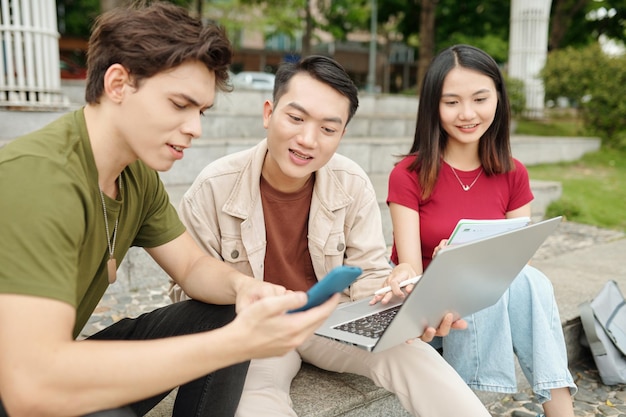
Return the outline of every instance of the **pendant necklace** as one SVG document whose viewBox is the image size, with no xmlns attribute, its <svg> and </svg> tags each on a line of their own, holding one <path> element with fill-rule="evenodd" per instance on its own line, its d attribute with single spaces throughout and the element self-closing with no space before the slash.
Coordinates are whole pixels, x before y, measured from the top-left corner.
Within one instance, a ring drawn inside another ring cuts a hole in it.
<svg viewBox="0 0 626 417">
<path fill-rule="evenodd" d="M 472 188 L 483 172 L 482 166 L 479 173 L 469 185 L 463 183 L 459 177 L 456 171 L 452 166 L 448 164 L 452 170 L 453 173 L 464 191 L 468 191 Z"/>
<path fill-rule="evenodd" d="M 107 242 L 109 254 L 109 258 L 107 262 L 107 266 L 108 278 L 109 284 L 113 284 L 116 280 L 116 272 L 117 268 L 116 261 L 114 254 L 116 240 L 118 227 L 119 214 L 116 219 L 112 239 L 112 244 L 111 240 L 108 223 L 107 212 L 105 201 L 104 194 L 101 188 L 99 187 L 104 216 L 105 228 L 107 236 Z M 121 196 L 123 188 L 122 179 L 121 173 L 118 179 L 119 189 L 119 193 Z"/>
</svg>

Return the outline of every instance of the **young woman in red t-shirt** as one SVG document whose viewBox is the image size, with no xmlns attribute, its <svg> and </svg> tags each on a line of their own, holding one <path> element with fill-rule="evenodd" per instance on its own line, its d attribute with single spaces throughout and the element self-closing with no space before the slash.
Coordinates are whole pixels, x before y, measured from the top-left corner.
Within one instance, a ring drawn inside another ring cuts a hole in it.
<svg viewBox="0 0 626 417">
<path fill-rule="evenodd" d="M 502 75 L 495 61 L 485 52 L 469 45 L 458 45 L 446 49 L 433 60 L 423 80 L 414 141 L 409 154 L 396 165 L 390 175 L 388 200 L 394 231 L 393 261 L 397 266 L 388 283 L 408 278 L 423 271 L 461 218 L 494 219 L 531 216 L 530 204 L 533 198 L 526 169 L 523 164 L 512 157 L 509 136 L 510 108 Z M 577 390 L 568 368 L 567 354 L 557 307 L 550 281 L 537 269 L 526 265 L 502 298 L 493 306 L 467 317 L 468 329 L 453 331 L 443 339 L 443 355 L 472 388 L 505 393 L 517 392 L 514 355 L 517 355 L 521 367 L 548 417 L 574 417 L 571 395 Z"/>
</svg>

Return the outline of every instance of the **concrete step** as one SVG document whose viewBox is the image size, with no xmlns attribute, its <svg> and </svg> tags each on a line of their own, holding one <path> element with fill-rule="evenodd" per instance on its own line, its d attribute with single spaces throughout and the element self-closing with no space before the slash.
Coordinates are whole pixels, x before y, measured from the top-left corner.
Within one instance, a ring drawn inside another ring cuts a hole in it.
<svg viewBox="0 0 626 417">
<path fill-rule="evenodd" d="M 264 102 L 271 97 L 271 92 L 247 90 L 237 90 L 230 93 L 218 93 L 213 107 L 206 118 L 202 119 L 203 138 L 212 139 L 231 138 L 231 137 L 256 139 L 265 136 L 262 120 L 262 113 Z M 355 137 L 407 137 L 413 134 L 418 101 L 416 97 L 397 95 L 371 94 L 361 93 L 359 108 L 349 127 L 348 136 Z M 0 141 L 14 138 L 43 126 L 66 111 L 20 111 L 0 109 Z M 64 94 L 71 99 L 72 104 L 69 111 L 84 105 L 84 86 L 80 83 L 63 83 Z"/>
<path fill-rule="evenodd" d="M 512 136 L 512 155 L 528 166 L 542 163 L 548 163 L 574 161 L 586 153 L 599 149 L 600 141 L 595 138 L 542 137 Z M 395 163 L 399 160 L 398 156 L 402 155 L 410 149 L 412 141 L 409 137 L 344 137 L 339 145 L 338 152 L 357 162 L 370 176 L 381 174 L 388 175 Z M 184 160 L 174 165 L 171 170 L 164 172 L 161 176 L 165 184 L 170 185 L 190 184 L 207 164 L 225 155 L 248 148 L 256 144 L 263 136 L 256 138 L 198 139 L 193 141 L 192 147 L 186 150 Z"/>
<path fill-rule="evenodd" d="M 353 417 L 407 417 L 411 416 L 402 406 L 395 395 L 375 385 L 367 378 L 352 374 L 343 374 L 328 372 L 304 363 L 301 370 L 293 381 L 291 388 L 291 395 L 294 410 L 299 417 L 328 417 L 332 416 Z M 171 417 L 176 393 L 174 390 L 152 410 L 145 417 Z"/>
</svg>

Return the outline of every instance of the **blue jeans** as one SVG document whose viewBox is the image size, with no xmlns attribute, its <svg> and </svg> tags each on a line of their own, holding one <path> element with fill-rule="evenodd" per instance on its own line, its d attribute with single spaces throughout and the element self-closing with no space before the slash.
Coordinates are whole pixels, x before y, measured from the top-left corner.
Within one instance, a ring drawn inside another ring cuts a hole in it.
<svg viewBox="0 0 626 417">
<path fill-rule="evenodd" d="M 468 322 L 468 328 L 464 330 L 453 330 L 448 336 L 443 338 L 443 356 L 472 389 L 514 394 L 517 390 L 514 353 L 517 357 L 521 368 L 540 403 L 547 401 L 551 398 L 550 389 L 568 387 L 573 395 L 577 389 L 568 368 L 567 352 L 557 305 L 554 296 L 551 282 L 542 272 L 530 266 L 526 266 L 515 279 L 507 291 L 496 304 L 464 319 Z"/>
<path fill-rule="evenodd" d="M 88 339 L 107 340 L 147 340 L 208 331 L 222 327 L 232 321 L 235 316 L 234 306 L 230 305 L 223 306 L 211 305 L 192 300 L 188 300 L 169 305 L 132 319 L 125 318 L 93 335 Z M 237 409 L 249 363 L 249 361 L 218 370 L 179 387 L 173 413 L 173 417 L 227 416 L 232 417 Z M 168 391 L 121 408 L 89 414 L 88 417 L 124 417 L 143 416 L 168 395 Z M 0 417 L 5 417 L 6 413 L 0 401 Z M 177 351 L 170 354 L 176 355 Z"/>
</svg>

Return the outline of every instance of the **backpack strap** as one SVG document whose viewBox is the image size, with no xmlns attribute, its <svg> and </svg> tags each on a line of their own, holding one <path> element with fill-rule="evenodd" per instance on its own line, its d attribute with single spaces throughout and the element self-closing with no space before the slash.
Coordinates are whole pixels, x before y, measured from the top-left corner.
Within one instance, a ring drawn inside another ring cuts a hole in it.
<svg viewBox="0 0 626 417">
<path fill-rule="evenodd" d="M 590 302 L 583 302 L 579 307 L 580 316 L 583 328 L 589 344 L 591 351 L 594 356 L 602 356 L 608 354 L 603 344 L 599 339 L 596 330 L 596 319 L 590 304 Z"/>
</svg>

